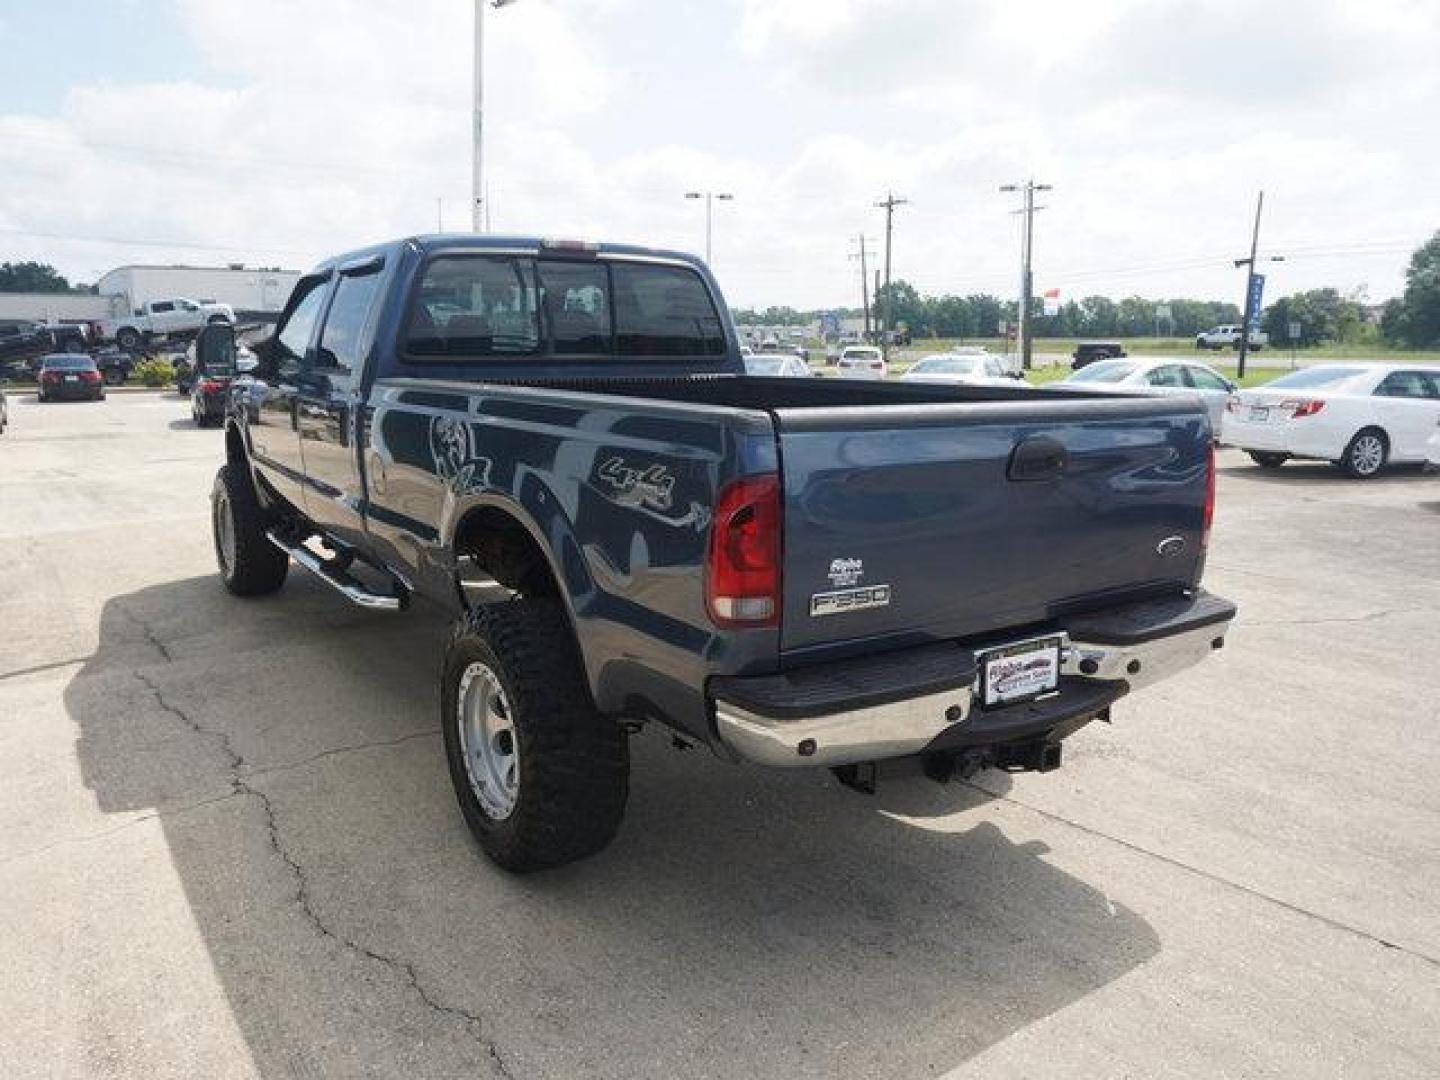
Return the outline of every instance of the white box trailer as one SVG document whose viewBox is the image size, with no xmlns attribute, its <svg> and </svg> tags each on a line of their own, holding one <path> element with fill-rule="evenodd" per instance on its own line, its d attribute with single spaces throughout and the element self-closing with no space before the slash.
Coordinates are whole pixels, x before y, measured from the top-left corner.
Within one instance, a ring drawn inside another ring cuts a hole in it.
<svg viewBox="0 0 1440 1080">
<path fill-rule="evenodd" d="M 59 323 L 96 321 L 112 315 L 111 301 L 105 297 L 81 293 L 0 293 L 0 321 L 23 321 L 53 325 Z"/>
<path fill-rule="evenodd" d="M 130 315 L 149 302 L 177 298 L 225 304 L 233 308 L 240 323 L 254 319 L 272 321 L 283 308 L 301 273 L 287 270 L 238 267 L 214 267 L 131 265 L 111 270 L 97 281 L 97 292 L 110 299 L 112 316 Z"/>
</svg>

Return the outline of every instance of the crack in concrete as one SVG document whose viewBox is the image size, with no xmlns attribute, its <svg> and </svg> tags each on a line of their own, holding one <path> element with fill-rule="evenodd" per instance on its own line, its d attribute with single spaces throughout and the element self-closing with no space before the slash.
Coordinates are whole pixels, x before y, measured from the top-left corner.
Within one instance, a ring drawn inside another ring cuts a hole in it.
<svg viewBox="0 0 1440 1080">
<path fill-rule="evenodd" d="M 1434 614 L 1433 609 L 1428 607 L 1413 607 L 1409 608 L 1390 608 L 1357 616 L 1259 620 L 1236 619 L 1235 627 L 1313 626 L 1331 624 L 1351 624 L 1369 622 L 1395 616 L 1414 614 Z"/>
<path fill-rule="evenodd" d="M 137 669 L 133 674 L 149 690 L 159 707 L 201 738 L 213 739 L 227 760 L 231 795 L 253 798 L 263 811 L 269 845 L 288 869 L 295 882 L 294 904 L 319 935 L 356 954 L 383 965 L 403 978 L 427 1009 L 463 1023 L 474 1040 L 493 1062 L 501 1077 L 514 1078 L 494 1041 L 486 1036 L 482 1017 L 463 1008 L 440 1001 L 425 987 L 414 963 L 382 953 L 348 937 L 327 925 L 314 906 L 306 872 L 282 839 L 275 808 L 268 794 L 250 784 L 249 777 L 299 766 L 302 762 L 253 773 L 246 773 L 244 757 L 235 749 L 227 732 L 204 727 L 166 697 L 155 680 Z M 160 645 L 147 626 L 147 636 Z M 169 660 L 168 649 L 161 649 Z"/>
<path fill-rule="evenodd" d="M 324 750 L 297 760 L 247 770 L 244 774 L 247 778 L 261 777 L 294 770 L 327 758 L 373 749 L 391 748 L 416 740 L 438 736 L 442 730 L 437 727 L 412 733 L 387 740 L 378 740 L 366 743 L 345 745 Z"/>
<path fill-rule="evenodd" d="M 1132 852 L 1158 861 L 1224 887 L 1273 905 L 1342 933 L 1356 937 L 1385 949 L 1402 953 L 1432 967 L 1440 968 L 1440 959 L 1352 925 L 1171 856 L 1159 852 L 1070 818 L 988 789 L 972 780 L 966 780 L 961 783 L 994 799 L 1004 802 L 1085 834 L 1120 846 Z"/>
<path fill-rule="evenodd" d="M 147 622 L 131 610 L 127 605 L 116 603 L 116 609 L 141 630 L 150 646 L 156 650 L 167 663 L 173 661 L 173 657 L 169 648 L 158 636 Z"/>
</svg>

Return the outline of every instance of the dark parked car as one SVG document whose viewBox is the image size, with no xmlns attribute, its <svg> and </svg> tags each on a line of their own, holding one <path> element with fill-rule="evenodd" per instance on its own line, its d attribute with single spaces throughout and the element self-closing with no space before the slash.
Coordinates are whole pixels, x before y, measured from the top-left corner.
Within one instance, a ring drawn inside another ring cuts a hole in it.
<svg viewBox="0 0 1440 1080">
<path fill-rule="evenodd" d="M 1125 357 L 1127 354 L 1121 343 L 1117 341 L 1078 342 L 1072 356 L 1072 370 L 1079 370 L 1091 363 L 1098 361 Z"/>
<path fill-rule="evenodd" d="M 0 368 L 17 377 L 33 374 L 38 370 L 40 357 L 59 352 L 78 353 L 87 346 L 87 328 L 81 324 L 59 324 L 51 326 L 24 320 L 0 320 Z"/>
<path fill-rule="evenodd" d="M 98 368 L 101 372 L 104 381 L 107 385 L 116 386 L 123 385 L 129 378 L 137 361 L 134 355 L 112 347 L 92 354 Z"/>
<path fill-rule="evenodd" d="M 211 505 L 220 578 L 237 597 L 280 590 L 294 560 L 368 611 L 395 611 L 421 596 L 459 615 L 438 674 L 443 742 L 462 815 L 491 859 L 516 871 L 568 862 L 600 850 L 619 828 L 629 777 L 628 733 L 655 722 L 725 758 L 783 767 L 832 767 L 845 785 L 873 791 L 878 762 L 909 758 L 938 782 L 988 767 L 1046 772 L 1061 765 L 1061 743 L 1129 694 L 1201 660 L 1221 644 L 1235 607 L 1200 588 L 1214 495 L 1212 429 L 1199 399 L 987 386 L 748 376 L 715 279 L 691 256 L 629 246 L 471 235 L 409 238 L 329 260 L 299 281 L 251 376 L 236 381 Z M 499 603 L 483 578 L 512 594 Z"/>
<path fill-rule="evenodd" d="M 4 383 L 8 380 L 2 375 L 0 375 L 0 434 L 3 434 L 8 424 L 8 404 L 4 387 Z"/>
<path fill-rule="evenodd" d="M 105 395 L 102 376 L 92 357 L 82 354 L 51 354 L 41 358 L 38 395 L 40 402 L 60 400 L 103 400 Z"/>
</svg>

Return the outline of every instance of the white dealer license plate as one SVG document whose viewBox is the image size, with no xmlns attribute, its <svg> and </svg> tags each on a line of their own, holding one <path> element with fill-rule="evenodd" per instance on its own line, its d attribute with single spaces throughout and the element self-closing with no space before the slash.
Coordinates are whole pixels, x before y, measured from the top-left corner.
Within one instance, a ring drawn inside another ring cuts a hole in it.
<svg viewBox="0 0 1440 1080">
<path fill-rule="evenodd" d="M 1249 411 L 1249 420 L 1260 422 L 1268 421 L 1269 411 L 1268 407 L 1256 407 L 1252 406 Z"/>
<path fill-rule="evenodd" d="M 988 707 L 1008 704 L 1036 697 L 1057 689 L 1061 662 L 1062 637 L 1057 636 L 1034 639 L 984 651 L 978 656 L 981 679 L 981 704 Z"/>
<path fill-rule="evenodd" d="M 67 383 L 72 383 L 78 381 L 78 376 L 72 375 L 65 375 L 62 380 Z"/>
</svg>

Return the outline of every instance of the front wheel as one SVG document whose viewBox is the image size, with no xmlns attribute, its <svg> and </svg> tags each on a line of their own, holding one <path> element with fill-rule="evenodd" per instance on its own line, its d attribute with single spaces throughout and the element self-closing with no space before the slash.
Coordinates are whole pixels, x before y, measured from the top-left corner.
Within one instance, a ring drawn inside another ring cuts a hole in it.
<svg viewBox="0 0 1440 1080">
<path fill-rule="evenodd" d="M 474 608 L 460 620 L 446 655 L 441 692 L 441 723 L 448 765 L 464 820 L 489 858 L 507 871 L 524 872 L 565 864 L 593 855 L 609 844 L 621 824 L 628 791 L 628 744 L 619 726 L 596 711 L 566 615 L 557 600 L 520 599 Z"/>
<path fill-rule="evenodd" d="M 117 346 L 129 352 L 136 351 L 141 344 L 142 339 L 140 333 L 134 329 L 126 327 L 118 331 L 116 337 Z"/>
<path fill-rule="evenodd" d="M 1256 464 L 1265 469 L 1278 469 L 1288 460 L 1290 455 L 1286 453 L 1276 452 L 1248 451 L 1249 455 Z"/>
<path fill-rule="evenodd" d="M 1383 432 L 1373 428 L 1367 428 L 1356 434 L 1347 445 L 1338 464 L 1347 475 L 1356 479 L 1368 479 L 1380 474 L 1388 458 L 1388 442 Z"/>
<path fill-rule="evenodd" d="M 110 367 L 105 369 L 103 377 L 106 385 L 117 386 L 122 385 L 125 381 L 125 372 L 119 367 Z"/>
<path fill-rule="evenodd" d="M 289 556 L 269 541 L 265 533 L 266 520 L 251 479 L 242 469 L 231 463 L 219 469 L 212 492 L 212 524 L 218 568 L 226 588 L 235 595 L 248 597 L 273 593 L 282 586 L 288 573 Z"/>
</svg>

